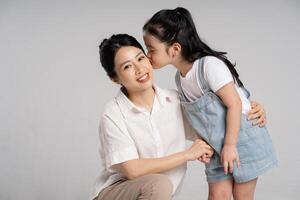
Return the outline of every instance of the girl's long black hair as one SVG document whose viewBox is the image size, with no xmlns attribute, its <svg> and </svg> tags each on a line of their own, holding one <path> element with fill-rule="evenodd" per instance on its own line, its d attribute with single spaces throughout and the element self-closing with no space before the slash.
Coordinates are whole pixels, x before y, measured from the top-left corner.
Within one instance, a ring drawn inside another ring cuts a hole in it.
<svg viewBox="0 0 300 200">
<path fill-rule="evenodd" d="M 143 31 L 147 32 L 168 45 L 172 45 L 173 43 L 178 42 L 182 47 L 182 55 L 184 59 L 190 62 L 194 62 L 196 59 L 201 58 L 205 56 L 214 56 L 218 58 L 224 62 L 227 66 L 235 80 L 239 86 L 243 86 L 243 84 L 239 78 L 239 75 L 235 69 L 235 65 L 230 62 L 225 55 L 228 53 L 216 51 L 212 49 L 206 44 L 201 40 L 198 34 L 190 12 L 186 8 L 178 7 L 174 9 L 167 9 L 161 10 L 154 14 L 151 19 L 148 20 L 143 27 Z"/>
</svg>

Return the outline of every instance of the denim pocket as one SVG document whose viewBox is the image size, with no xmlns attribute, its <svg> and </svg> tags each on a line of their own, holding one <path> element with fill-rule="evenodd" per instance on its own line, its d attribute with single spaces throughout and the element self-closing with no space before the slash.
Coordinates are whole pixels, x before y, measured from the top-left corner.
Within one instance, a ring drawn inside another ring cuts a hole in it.
<svg viewBox="0 0 300 200">
<path fill-rule="evenodd" d="M 266 152 L 265 145 L 266 139 L 265 141 L 266 135 L 265 128 L 261 128 L 256 126 L 250 128 L 242 130 L 241 134 L 244 138 L 238 143 L 237 147 L 241 163 L 248 163 L 258 161 L 264 159 L 266 156 Z"/>
</svg>

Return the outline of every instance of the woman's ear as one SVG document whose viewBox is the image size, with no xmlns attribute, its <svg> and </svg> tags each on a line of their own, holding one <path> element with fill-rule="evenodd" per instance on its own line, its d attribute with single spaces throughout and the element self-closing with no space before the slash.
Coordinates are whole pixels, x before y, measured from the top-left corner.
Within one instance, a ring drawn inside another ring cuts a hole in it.
<svg viewBox="0 0 300 200">
<path fill-rule="evenodd" d="M 119 80 L 118 77 L 110 77 L 111 81 L 117 84 L 119 84 Z"/>
</svg>

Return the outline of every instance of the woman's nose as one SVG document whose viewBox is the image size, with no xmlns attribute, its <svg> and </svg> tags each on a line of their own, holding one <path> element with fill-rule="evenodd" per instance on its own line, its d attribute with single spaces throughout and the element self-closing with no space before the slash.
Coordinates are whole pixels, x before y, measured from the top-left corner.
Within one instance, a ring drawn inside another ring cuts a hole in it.
<svg viewBox="0 0 300 200">
<path fill-rule="evenodd" d="M 136 64 L 135 66 L 135 70 L 136 74 L 141 74 L 139 73 L 143 72 L 144 68 L 145 67 L 140 64 Z"/>
</svg>

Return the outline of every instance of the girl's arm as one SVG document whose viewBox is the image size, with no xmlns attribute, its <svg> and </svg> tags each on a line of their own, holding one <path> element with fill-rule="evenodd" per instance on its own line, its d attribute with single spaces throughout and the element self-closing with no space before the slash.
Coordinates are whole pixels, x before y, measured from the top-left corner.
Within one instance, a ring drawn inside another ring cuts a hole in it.
<svg viewBox="0 0 300 200">
<path fill-rule="evenodd" d="M 228 168 L 232 174 L 234 163 L 235 161 L 239 167 L 239 157 L 236 146 L 238 138 L 238 135 L 240 127 L 240 122 L 242 110 L 242 104 L 239 96 L 237 92 L 235 87 L 234 82 L 230 82 L 217 91 L 216 94 L 220 97 L 224 104 L 227 108 L 226 125 L 226 129 L 224 143 L 223 148 L 221 154 L 221 160 L 223 164 L 225 174 L 229 173 L 228 172 Z"/>
<path fill-rule="evenodd" d="M 130 160 L 113 166 L 113 169 L 123 172 L 128 179 L 133 179 L 147 174 L 164 172 L 171 169 L 183 164 L 188 161 L 192 161 L 197 159 L 204 154 L 212 154 L 213 152 L 212 148 L 203 141 L 204 140 L 197 139 L 190 148 L 182 152 L 180 152 L 167 156 L 159 158 L 139 159 Z"/>
</svg>

